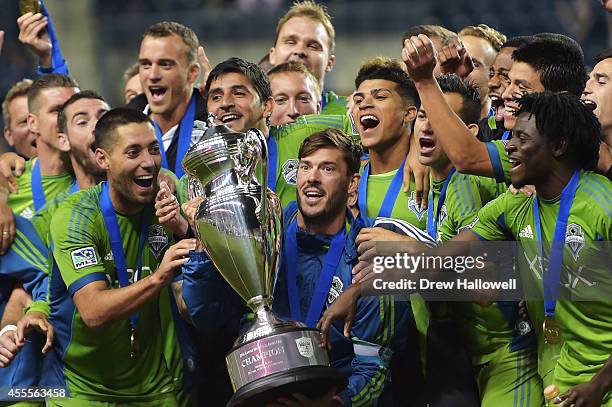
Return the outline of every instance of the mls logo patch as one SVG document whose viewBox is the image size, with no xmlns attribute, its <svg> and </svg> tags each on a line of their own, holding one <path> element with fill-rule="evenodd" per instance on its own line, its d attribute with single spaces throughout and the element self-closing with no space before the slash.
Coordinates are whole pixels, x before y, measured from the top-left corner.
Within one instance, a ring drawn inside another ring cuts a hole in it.
<svg viewBox="0 0 612 407">
<path fill-rule="evenodd" d="M 83 248 L 77 249 L 71 252 L 71 256 L 73 263 L 74 268 L 77 270 L 86 267 L 90 265 L 94 265 L 98 263 L 97 257 L 95 251 L 93 247 L 87 247 Z"/>
<path fill-rule="evenodd" d="M 297 348 L 300 354 L 301 355 L 307 358 L 311 358 L 314 354 L 314 350 L 312 342 L 313 341 L 309 338 L 305 337 L 301 337 L 301 338 L 295 340 Z"/>
<path fill-rule="evenodd" d="M 297 159 L 288 159 L 282 166 L 282 171 L 283 177 L 288 185 L 296 185 L 297 179 L 297 170 L 299 162 Z"/>
<path fill-rule="evenodd" d="M 566 245 L 575 261 L 578 259 L 579 253 L 585 245 L 584 233 L 579 225 L 572 223 L 567 226 L 566 233 Z"/>
<path fill-rule="evenodd" d="M 161 225 L 156 224 L 149 227 L 148 237 L 148 241 L 150 249 L 156 258 L 159 258 L 160 253 L 163 251 L 168 244 L 168 237 L 164 229 Z"/>
<path fill-rule="evenodd" d="M 339 297 L 343 290 L 343 284 L 341 280 L 338 276 L 334 276 L 332 281 L 331 284 L 328 296 L 327 302 L 330 304 L 332 303 Z"/>
<path fill-rule="evenodd" d="M 417 205 L 416 198 L 416 192 L 412 191 L 409 198 L 408 203 L 408 209 L 412 211 L 420 222 L 423 218 L 424 214 L 426 213 L 427 209 L 422 209 L 421 210 L 420 205 Z"/>
</svg>

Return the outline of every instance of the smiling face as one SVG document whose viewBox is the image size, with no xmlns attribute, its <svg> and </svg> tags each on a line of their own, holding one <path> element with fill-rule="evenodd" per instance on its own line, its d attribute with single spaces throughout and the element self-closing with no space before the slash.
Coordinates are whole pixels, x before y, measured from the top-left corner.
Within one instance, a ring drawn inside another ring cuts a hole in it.
<svg viewBox="0 0 612 407">
<path fill-rule="evenodd" d="M 141 84 L 152 112 L 162 116 L 171 116 L 179 105 L 187 103 L 193 85 L 199 73 L 199 65 L 194 62 L 190 63 L 188 59 L 188 48 L 178 35 L 171 35 L 166 37 L 155 37 L 147 36 L 142 41 L 139 54 L 139 75 Z"/>
<path fill-rule="evenodd" d="M 320 112 L 321 102 L 320 103 L 321 95 L 317 94 L 315 85 L 312 79 L 299 72 L 281 72 L 270 76 L 270 84 L 274 101 L 274 105 L 270 119 L 271 125 L 279 125 L 294 122 L 300 115 L 317 114 Z"/>
<path fill-rule="evenodd" d="M 24 95 L 13 98 L 8 105 L 9 123 L 5 124 L 4 134 L 10 146 L 14 147 L 17 153 L 28 159 L 36 155 L 36 134 L 30 131 L 27 121 L 28 117 L 27 95 Z"/>
<path fill-rule="evenodd" d="M 146 123 L 132 123 L 117 127 L 113 136 L 113 145 L 108 151 L 97 148 L 96 153 L 96 158 L 100 166 L 105 169 L 109 183 L 113 192 L 113 203 L 118 210 L 131 211 L 152 202 L 157 192 L 158 187 L 156 182 L 161 163 L 160 149 L 153 126 Z"/>
<path fill-rule="evenodd" d="M 488 95 L 496 112 L 496 121 L 503 121 L 504 106 L 502 96 L 502 95 L 510 83 L 509 72 L 512 66 L 513 62 L 511 57 L 512 53 L 516 48 L 510 47 L 503 47 L 498 53 L 492 66 L 489 71 L 489 76 L 488 87 L 489 91 Z"/>
<path fill-rule="evenodd" d="M 519 106 L 517 101 L 525 94 L 539 92 L 543 92 L 545 89 L 541 82 L 539 73 L 527 63 L 514 61 L 509 72 L 510 83 L 502 95 L 504 106 L 503 119 L 505 128 L 511 130 L 515 127 L 516 119 L 513 113 L 517 111 Z"/>
<path fill-rule="evenodd" d="M 582 98 L 586 106 L 591 108 L 598 119 L 601 125 L 603 133 L 605 134 L 609 144 L 612 140 L 612 58 L 607 58 L 596 64 L 591 73 L 586 85 Z"/>
<path fill-rule="evenodd" d="M 269 56 L 270 61 L 274 66 L 284 62 L 295 61 L 303 63 L 308 69 L 318 80 L 322 82 L 326 72 L 331 71 L 335 60 L 335 56 L 330 54 L 329 41 L 329 37 L 322 23 L 307 17 L 298 16 L 290 19 L 285 22 L 279 32 L 275 45 L 270 49 Z"/>
<path fill-rule="evenodd" d="M 378 151 L 385 151 L 403 141 L 405 136 L 409 135 L 408 123 L 413 120 L 416 115 L 416 108 L 404 101 L 398 92 L 396 83 L 388 80 L 380 79 L 370 79 L 362 82 L 353 96 L 354 106 L 352 113 L 364 147 Z"/>
<path fill-rule="evenodd" d="M 99 166 L 96 160 L 93 148 L 95 141 L 94 131 L 96 123 L 101 116 L 109 110 L 109 106 L 104 101 L 97 99 L 85 99 L 80 99 L 73 103 L 65 109 L 67 133 L 70 146 L 70 153 L 87 174 L 91 174 L 97 177 L 101 177 L 105 173 L 104 169 Z"/>
<path fill-rule="evenodd" d="M 243 132 L 250 128 L 257 128 L 263 131 L 266 129 L 265 121 L 265 117 L 269 116 L 272 110 L 272 99 L 262 102 L 259 97 L 255 89 L 246 76 L 240 73 L 231 72 L 220 75 L 211 82 L 207 98 L 207 108 L 209 112 L 215 114 L 218 124 L 225 124 L 234 131 Z"/>
<path fill-rule="evenodd" d="M 35 101 L 33 110 L 29 112 L 28 121 L 28 125 L 31 131 L 37 134 L 37 146 L 40 147 L 42 143 L 55 150 L 61 150 L 58 138 L 58 128 L 57 123 L 58 113 L 64 103 L 74 94 L 79 91 L 77 88 L 67 87 L 55 87 L 44 89 L 40 92 Z"/>
</svg>

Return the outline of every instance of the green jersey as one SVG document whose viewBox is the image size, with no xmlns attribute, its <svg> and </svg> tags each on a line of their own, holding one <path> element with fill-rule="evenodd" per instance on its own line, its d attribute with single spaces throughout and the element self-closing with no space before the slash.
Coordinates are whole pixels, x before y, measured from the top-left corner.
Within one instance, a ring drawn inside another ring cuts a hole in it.
<svg viewBox="0 0 612 407">
<path fill-rule="evenodd" d="M 276 193 L 279 197 L 284 208 L 291 201 L 296 201 L 296 184 L 299 150 L 304 140 L 309 136 L 317 132 L 332 128 L 340 129 L 349 135 L 353 134 L 351 123 L 347 115 L 306 115 L 300 117 L 293 123 L 271 127 L 269 137 L 273 137 L 277 145 L 276 174 Z M 182 204 L 188 200 L 188 176 L 182 176 L 179 199 Z M 274 167 L 274 164 L 270 163 L 270 167 Z"/>
<path fill-rule="evenodd" d="M 97 329 L 92 329 L 86 326 L 79 312 L 69 299 L 71 306 L 53 307 L 51 320 L 59 331 L 67 333 L 58 337 L 58 347 L 63 350 L 63 375 L 73 397 L 103 401 L 144 401 L 167 397 L 174 398 L 175 388 L 172 375 L 164 357 L 164 337 L 160 320 L 159 296 L 145 303 L 138 311 L 139 318 L 136 328 L 136 338 L 138 349 L 134 358 L 130 358 L 130 340 L 131 326 L 128 318 L 111 322 Z M 84 286 L 95 281 L 104 281 L 110 290 L 119 288 L 119 284 L 107 229 L 100 208 L 100 195 L 102 183 L 94 187 L 80 191 L 66 198 L 56 210 L 51 222 L 51 237 L 54 243 L 54 257 L 66 288 L 64 296 L 71 296 Z M 170 236 L 158 222 L 152 209 L 142 256 L 142 267 L 139 279 L 145 278 L 156 270 L 171 242 Z M 143 213 L 127 216 L 116 213 L 123 244 L 129 281 L 133 283 L 138 261 L 138 250 Z M 168 295 L 163 289 L 159 295 Z"/>
<path fill-rule="evenodd" d="M 347 98 L 343 96 L 338 95 L 332 91 L 324 91 L 322 97 L 322 109 L 321 114 L 328 115 L 342 115 L 346 116 L 347 112 Z"/>
<path fill-rule="evenodd" d="M 15 176 L 18 186 L 18 192 L 13 194 L 9 194 L 8 201 L 8 206 L 12 209 L 14 213 L 28 219 L 32 218 L 35 213 L 34 202 L 32 193 L 32 170 L 37 157 L 27 161 L 23 173 L 19 176 Z M 73 181 L 73 176 L 65 172 L 64 174 L 52 176 L 40 176 L 45 198 L 47 202 L 51 200 L 60 193 L 70 187 Z"/>
<path fill-rule="evenodd" d="M 612 303 L 603 299 L 592 301 L 570 301 L 561 299 L 556 302 L 555 317 L 560 326 L 562 343 L 554 345 L 544 343 L 542 333 L 544 314 L 543 302 L 534 300 L 527 302 L 530 317 L 538 335 L 538 367 L 545 384 L 556 383 L 562 392 L 577 384 L 587 382 L 604 364 L 612 352 Z M 582 170 L 575 197 L 571 206 L 566 231 L 566 241 L 563 253 L 560 287 L 573 295 L 581 296 L 609 286 L 609 266 L 612 262 L 609 251 L 592 243 L 597 241 L 608 242 L 612 239 L 612 183 L 607 178 Z M 525 291 L 537 289 L 542 299 L 544 270 L 542 264 L 548 264 L 546 242 L 552 242 L 560 205 L 560 198 L 549 200 L 539 200 L 539 205 L 542 239 L 544 243 L 544 258 L 540 257 L 533 208 L 535 196 L 530 197 L 520 194 L 506 193 L 482 208 L 472 231 L 483 240 L 507 240 L 509 236 L 521 243 L 521 251 L 518 256 L 518 266 Z M 581 276 L 583 270 L 589 271 Z"/>
<path fill-rule="evenodd" d="M 508 155 L 505 149 L 505 145 L 508 141 L 497 140 L 485 143 L 489 156 L 493 170 L 495 180 L 499 183 L 503 183 L 510 184 L 511 182 L 509 173 L 511 166 Z"/>
</svg>

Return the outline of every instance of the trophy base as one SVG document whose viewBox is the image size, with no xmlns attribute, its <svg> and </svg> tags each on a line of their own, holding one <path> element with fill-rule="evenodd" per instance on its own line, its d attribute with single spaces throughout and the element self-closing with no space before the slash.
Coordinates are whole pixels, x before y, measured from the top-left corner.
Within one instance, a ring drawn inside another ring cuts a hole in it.
<svg viewBox="0 0 612 407">
<path fill-rule="evenodd" d="M 309 366 L 307 367 L 300 367 L 277 373 L 261 378 L 246 385 L 239 389 L 232 397 L 226 407 L 237 407 L 242 406 L 255 407 L 264 406 L 275 401 L 280 397 L 289 396 L 294 393 L 300 393 L 311 399 L 315 399 L 322 396 L 332 388 L 336 387 L 338 392 L 346 386 L 347 378 L 332 367 L 326 366 Z"/>
</svg>

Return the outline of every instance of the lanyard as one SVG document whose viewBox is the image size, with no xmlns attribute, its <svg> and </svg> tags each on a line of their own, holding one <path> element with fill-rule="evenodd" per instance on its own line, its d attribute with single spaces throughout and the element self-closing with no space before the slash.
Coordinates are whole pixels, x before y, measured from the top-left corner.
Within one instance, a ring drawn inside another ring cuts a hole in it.
<svg viewBox="0 0 612 407">
<path fill-rule="evenodd" d="M 76 178 L 75 178 L 72 183 L 70 189 L 70 195 L 75 193 L 79 191 L 79 187 Z"/>
<path fill-rule="evenodd" d="M 549 266 L 544 275 L 544 301 L 545 315 L 549 317 L 554 316 L 563 258 L 563 249 L 565 244 L 566 232 L 570 209 L 572 205 L 578 185 L 580 174 L 579 170 L 576 169 L 569 182 L 562 191 L 560 205 L 554 232 L 553 239 L 549 255 Z M 543 248 L 541 228 L 541 222 L 539 210 L 539 202 L 537 194 L 533 202 L 533 207 L 536 233 L 538 241 L 540 258 L 540 264 L 543 271 Z"/>
<path fill-rule="evenodd" d="M 51 62 L 53 70 L 53 73 L 68 75 L 69 73 L 64 59 L 60 47 L 59 42 L 56 35 L 51 19 L 44 3 L 45 2 L 41 0 L 40 2 L 42 14 L 48 18 L 47 26 L 46 28 L 48 32 L 52 47 L 51 56 Z"/>
<path fill-rule="evenodd" d="M 434 203 L 433 188 L 429 194 L 428 205 L 427 232 L 434 240 L 437 240 L 437 228 L 442 206 L 444 205 L 447 189 L 452 177 L 455 173 L 457 169 L 452 168 L 444 181 L 438 201 L 435 213 L 435 218 L 434 220 L 433 201 Z"/>
<path fill-rule="evenodd" d="M 508 140 L 510 138 L 510 134 L 511 134 L 510 130 L 506 130 L 502 135 L 501 140 L 504 141 Z"/>
<path fill-rule="evenodd" d="M 36 159 L 32 170 L 31 177 L 31 187 L 33 199 L 34 207 L 35 211 L 40 210 L 44 206 L 46 201 L 43 188 L 42 181 L 41 171 L 40 166 L 40 160 Z"/>
<path fill-rule="evenodd" d="M 394 206 L 402 186 L 403 180 L 403 175 L 405 163 L 405 158 L 393 178 L 384 198 L 377 217 L 390 217 Z M 363 216 L 367 216 L 367 186 L 370 168 L 369 162 L 365 167 L 360 180 L 358 194 L 358 203 L 359 209 Z"/>
<path fill-rule="evenodd" d="M 100 195 L 100 205 L 106 228 L 107 228 L 119 283 L 121 288 L 126 287 L 130 284 L 128 277 L 126 259 L 119 225 L 110 196 L 110 192 L 108 182 L 104 181 L 102 185 L 102 189 Z M 138 266 L 133 278 L 134 282 L 139 279 L 142 267 L 142 260 L 144 244 L 148 235 L 148 229 L 151 212 L 150 204 L 144 208 L 138 249 Z M 130 322 L 132 329 L 135 329 L 139 318 L 138 311 L 130 316 Z"/>
<path fill-rule="evenodd" d="M 324 90 L 322 93 L 321 111 L 322 113 L 327 104 L 326 96 L 326 92 Z"/>
<path fill-rule="evenodd" d="M 162 167 L 170 170 L 180 179 L 184 174 L 184 172 L 181 161 L 189 148 L 191 141 L 193 126 L 195 118 L 195 93 L 192 97 L 187 110 L 180 122 L 178 130 L 178 145 L 174 171 L 170 169 L 162 139 L 163 135 L 161 129 L 155 120 L 154 123 L 156 131 L 156 134 L 160 148 L 162 163 Z"/>
<path fill-rule="evenodd" d="M 268 188 L 275 192 L 276 192 L 277 173 L 278 157 L 278 146 L 276 141 L 274 137 L 270 134 L 267 139 L 268 155 Z"/>
<path fill-rule="evenodd" d="M 324 264 L 316 284 L 305 319 L 302 317 L 298 294 L 297 281 L 298 256 L 297 237 L 297 217 L 289 225 L 285 239 L 285 268 L 287 275 L 287 286 L 290 310 L 292 319 L 303 322 L 310 327 L 314 327 L 320 316 L 331 286 L 332 281 L 343 253 L 346 239 L 346 225 L 333 237 L 327 253 L 324 257 Z"/>
</svg>

